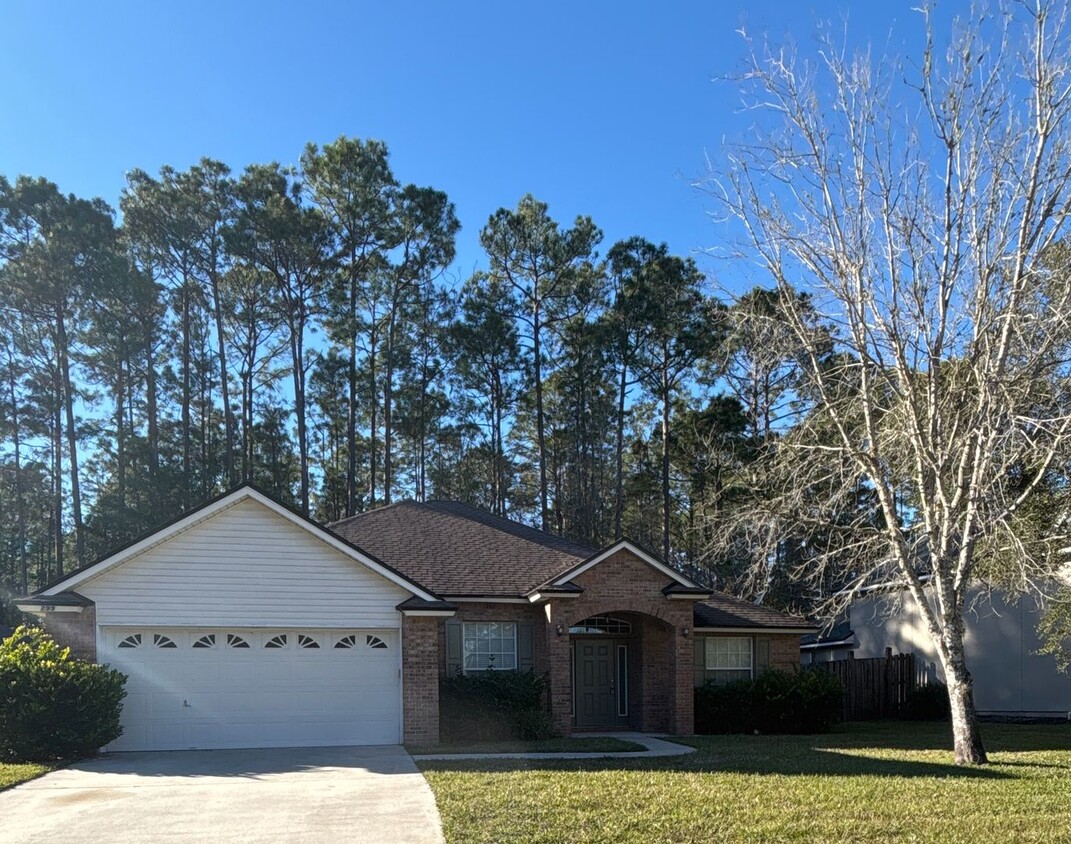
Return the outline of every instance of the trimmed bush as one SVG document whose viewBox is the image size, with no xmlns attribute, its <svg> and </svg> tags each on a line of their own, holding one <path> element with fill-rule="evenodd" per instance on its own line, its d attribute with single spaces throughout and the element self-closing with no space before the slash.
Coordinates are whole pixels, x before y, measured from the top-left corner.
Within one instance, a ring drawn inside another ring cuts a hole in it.
<svg viewBox="0 0 1071 844">
<path fill-rule="evenodd" d="M 802 671 L 797 673 L 769 670 L 756 678 L 720 685 L 709 682 L 695 691 L 695 731 L 701 734 L 730 733 L 782 733 L 803 734 L 821 732 L 839 720 L 842 706 L 843 687 L 836 677 L 824 671 Z"/>
<path fill-rule="evenodd" d="M 496 670 L 455 675 L 440 680 L 440 728 L 442 741 L 504 740 L 509 739 L 537 740 L 556 736 L 551 720 L 543 705 L 547 684 L 547 677 L 530 672 Z"/>
<path fill-rule="evenodd" d="M 939 681 L 935 681 L 918 687 L 907 696 L 901 711 L 901 718 L 905 720 L 922 721 L 948 721 L 950 717 L 950 705 L 947 686 Z"/>
<path fill-rule="evenodd" d="M 21 626 L 0 643 L 0 751 L 0 758 L 16 761 L 44 761 L 76 758 L 91 755 L 121 734 L 120 715 L 126 677 L 119 671 L 72 658 L 69 648 L 60 647 L 43 629 Z"/>
</svg>

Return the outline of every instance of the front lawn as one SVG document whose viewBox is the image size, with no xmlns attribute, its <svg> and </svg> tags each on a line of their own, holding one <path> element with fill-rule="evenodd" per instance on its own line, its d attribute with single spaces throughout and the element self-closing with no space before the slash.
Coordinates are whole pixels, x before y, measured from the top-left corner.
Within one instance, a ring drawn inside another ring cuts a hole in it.
<svg viewBox="0 0 1071 844">
<path fill-rule="evenodd" d="M 35 763 L 6 763 L 0 762 L 0 791 L 14 786 L 39 776 L 53 769 L 49 766 Z"/>
<path fill-rule="evenodd" d="M 586 761 L 547 760 L 429 761 L 419 763 L 437 798 L 448 842 L 583 842 L 594 844 L 713 842 L 838 841 L 1043 842 L 1071 840 L 1071 725 L 982 725 L 993 764 L 970 770 L 952 765 L 950 727 L 941 724 L 883 723 L 845 725 L 823 736 L 709 736 L 685 740 L 700 752 L 680 757 Z"/>
<path fill-rule="evenodd" d="M 581 738 L 556 738 L 530 741 L 516 740 L 452 743 L 424 746 L 407 746 L 408 752 L 414 755 L 426 754 L 511 753 L 567 753 L 590 752 L 595 753 L 618 752 L 637 752 L 646 750 L 644 746 L 634 742 L 611 737 L 585 737 Z"/>
</svg>

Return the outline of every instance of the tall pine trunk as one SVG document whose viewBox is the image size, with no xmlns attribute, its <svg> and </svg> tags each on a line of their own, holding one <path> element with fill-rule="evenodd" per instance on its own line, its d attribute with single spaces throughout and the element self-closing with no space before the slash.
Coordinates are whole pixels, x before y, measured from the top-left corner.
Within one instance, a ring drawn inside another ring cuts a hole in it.
<svg viewBox="0 0 1071 844">
<path fill-rule="evenodd" d="M 297 432 L 299 448 L 300 476 L 300 491 L 301 511 L 304 516 L 309 516 L 310 484 L 308 457 L 308 446 L 305 413 L 305 385 L 303 353 L 303 339 L 304 320 L 299 320 L 297 324 L 291 324 L 291 347 L 293 366 L 293 378 L 295 393 L 295 407 L 297 418 Z"/>
<path fill-rule="evenodd" d="M 670 526 L 671 522 L 670 463 L 669 437 L 670 417 L 670 388 L 668 371 L 663 369 L 661 380 L 662 396 L 661 432 L 662 436 L 661 465 L 662 525 L 662 547 L 663 561 L 669 564 L 670 560 Z M 668 350 L 664 350 L 664 356 L 668 358 Z"/>
<path fill-rule="evenodd" d="M 627 390 L 627 367 L 622 366 L 621 375 L 619 383 L 615 440 L 615 497 L 614 540 L 620 540 L 623 535 L 622 523 L 623 519 L 623 457 L 625 406 Z"/>
<path fill-rule="evenodd" d="M 354 255 L 351 251 L 351 269 L 349 283 L 349 324 L 347 329 L 349 344 L 349 358 L 347 364 L 348 387 L 347 406 L 346 437 L 347 463 L 345 516 L 351 516 L 357 513 L 357 389 L 358 381 L 357 362 L 357 281 L 353 266 Z"/>
<path fill-rule="evenodd" d="M 75 546 L 76 558 L 79 563 L 84 562 L 84 533 L 82 513 L 77 441 L 73 403 L 73 389 L 70 373 L 68 339 L 64 314 L 62 310 L 56 312 L 57 350 L 66 420 L 71 486 L 71 504 L 75 533 Z"/>
<path fill-rule="evenodd" d="M 536 416 L 541 522 L 541 529 L 547 532 L 551 530 L 548 503 L 547 459 L 545 436 L 545 428 L 541 356 L 541 336 L 540 307 L 538 303 L 533 306 L 533 369 L 536 404 Z"/>
<path fill-rule="evenodd" d="M 26 548 L 25 504 L 22 491 L 21 446 L 21 433 L 19 417 L 19 405 L 16 388 L 17 380 L 13 364 L 8 370 L 9 376 L 8 387 L 11 411 L 11 423 L 13 447 L 15 504 L 19 550 L 19 566 L 21 595 L 29 594 L 28 562 Z"/>
<path fill-rule="evenodd" d="M 228 487 L 236 482 L 234 459 L 235 441 L 235 423 L 230 400 L 226 351 L 226 339 L 219 288 L 219 279 L 216 267 L 217 256 L 213 253 L 211 260 L 213 268 L 210 273 L 210 282 L 213 305 L 220 384 L 225 426 L 225 471 Z"/>
<path fill-rule="evenodd" d="M 189 495 L 191 484 L 192 469 L 191 416 L 191 319 L 188 275 L 184 271 L 182 285 L 180 290 L 181 320 L 181 378 L 182 382 L 181 401 L 181 428 L 183 481 L 181 499 L 184 510 L 190 503 Z"/>
<path fill-rule="evenodd" d="M 144 327 L 143 341 L 145 346 L 146 378 L 146 406 L 148 449 L 148 467 L 150 479 L 155 482 L 159 467 L 159 439 L 157 397 L 157 388 L 154 353 L 155 336 L 150 323 Z"/>
</svg>

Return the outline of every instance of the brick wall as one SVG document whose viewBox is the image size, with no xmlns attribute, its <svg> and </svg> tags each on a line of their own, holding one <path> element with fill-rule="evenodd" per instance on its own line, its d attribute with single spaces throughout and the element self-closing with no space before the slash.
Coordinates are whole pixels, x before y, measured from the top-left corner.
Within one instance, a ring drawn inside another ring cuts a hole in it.
<svg viewBox="0 0 1071 844">
<path fill-rule="evenodd" d="M 770 668 L 794 672 L 799 671 L 801 662 L 800 657 L 800 636 L 796 634 L 775 634 L 767 636 L 770 642 Z"/>
<path fill-rule="evenodd" d="M 403 652 L 402 670 L 403 674 L 403 704 L 404 742 L 416 744 L 436 744 L 439 740 L 439 650 L 438 646 L 440 619 L 435 617 L 403 617 L 402 630 Z"/>
<path fill-rule="evenodd" d="M 542 628 L 547 622 L 543 607 L 530 604 L 506 603 L 474 603 L 458 602 L 458 609 L 452 620 L 463 622 L 485 621 L 508 622 L 534 622 L 533 661 L 533 670 L 538 674 L 546 673 L 548 669 L 546 641 Z M 439 671 L 440 675 L 446 675 L 446 624 L 441 622 L 438 629 Z"/>
<path fill-rule="evenodd" d="M 692 626 L 692 601 L 668 600 L 661 591 L 671 580 L 627 550 L 621 550 L 573 580 L 585 590 L 578 598 L 552 599 L 548 604 L 545 644 L 549 662 L 551 710 L 556 727 L 564 733 L 572 732 L 572 694 L 569 658 L 572 645 L 570 634 L 556 635 L 559 623 L 566 631 L 577 622 L 594 615 L 636 613 L 640 630 L 634 630 L 634 646 L 638 644 L 642 659 L 638 697 L 642 709 L 633 715 L 633 725 L 644 730 L 665 730 L 684 735 L 693 733 L 693 703 L 692 679 L 693 639 L 682 635 L 682 630 Z"/>
<path fill-rule="evenodd" d="M 96 623 L 95 606 L 89 606 L 79 613 L 73 612 L 49 612 L 40 618 L 40 624 L 59 643 L 70 648 L 73 656 L 92 662 L 97 660 L 96 643 Z"/>
</svg>

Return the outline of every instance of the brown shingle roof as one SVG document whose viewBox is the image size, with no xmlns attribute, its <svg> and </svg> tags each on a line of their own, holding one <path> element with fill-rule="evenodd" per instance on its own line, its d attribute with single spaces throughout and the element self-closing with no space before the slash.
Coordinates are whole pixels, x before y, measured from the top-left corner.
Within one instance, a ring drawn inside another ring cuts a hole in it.
<svg viewBox="0 0 1071 844">
<path fill-rule="evenodd" d="M 403 502 L 360 514 L 329 525 L 329 530 L 390 565 L 438 595 L 520 596 L 595 553 L 591 548 L 459 502 L 433 501 L 428 503 Z"/>
<path fill-rule="evenodd" d="M 328 529 L 438 595 L 446 597 L 470 596 L 513 597 L 525 595 L 597 554 L 594 549 L 459 502 L 437 501 L 422 503 L 408 501 L 383 507 L 328 525 Z M 805 621 L 716 592 L 708 599 L 694 604 L 694 627 L 749 627 L 794 628 L 811 626 Z"/>
<path fill-rule="evenodd" d="M 709 599 L 697 602 L 694 606 L 693 623 L 696 628 L 711 627 L 719 627 L 816 628 L 805 619 L 784 614 L 778 611 L 751 603 L 716 591 Z"/>
</svg>

